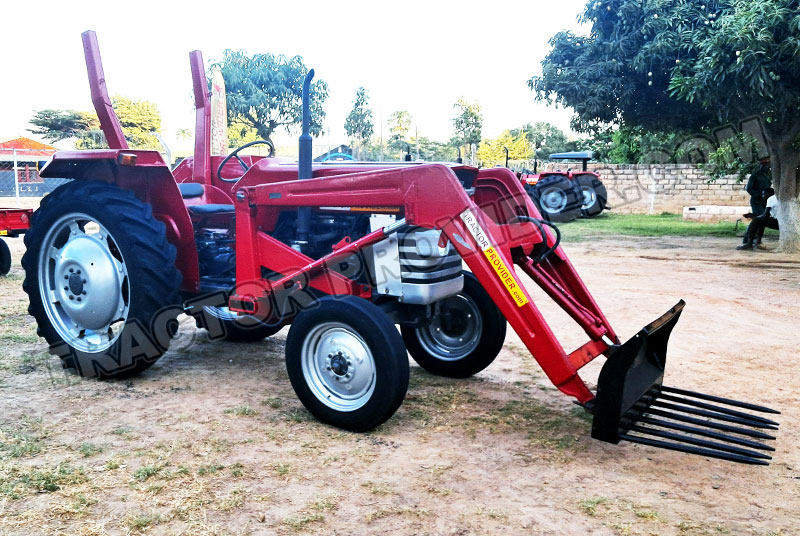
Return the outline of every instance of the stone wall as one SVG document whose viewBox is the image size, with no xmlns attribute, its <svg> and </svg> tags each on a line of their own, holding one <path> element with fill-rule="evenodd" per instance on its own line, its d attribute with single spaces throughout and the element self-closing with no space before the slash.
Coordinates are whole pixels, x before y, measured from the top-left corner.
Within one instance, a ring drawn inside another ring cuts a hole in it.
<svg viewBox="0 0 800 536">
<path fill-rule="evenodd" d="M 749 206 L 749 196 L 744 190 L 744 183 L 737 181 L 735 176 L 711 182 L 703 170 L 694 165 L 684 164 L 628 165 L 589 163 L 589 169 L 599 174 L 608 191 L 608 203 L 615 213 L 659 214 L 665 212 L 681 214 L 684 207 L 705 205 L 724 206 Z M 579 164 L 573 164 L 573 169 L 579 169 Z"/>
</svg>

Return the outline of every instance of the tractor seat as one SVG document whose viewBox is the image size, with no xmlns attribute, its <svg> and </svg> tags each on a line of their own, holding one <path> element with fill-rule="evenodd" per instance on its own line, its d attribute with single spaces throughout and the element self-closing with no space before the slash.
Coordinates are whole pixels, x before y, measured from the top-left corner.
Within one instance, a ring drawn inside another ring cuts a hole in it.
<svg viewBox="0 0 800 536">
<path fill-rule="evenodd" d="M 191 205 L 187 207 L 190 213 L 199 216 L 205 216 L 209 215 L 235 212 L 235 208 L 233 204 L 205 204 L 201 205 Z"/>
<path fill-rule="evenodd" d="M 187 199 L 201 197 L 204 195 L 204 185 L 199 183 L 194 183 L 189 182 L 185 183 L 178 183 L 179 190 L 183 199 Z"/>
</svg>

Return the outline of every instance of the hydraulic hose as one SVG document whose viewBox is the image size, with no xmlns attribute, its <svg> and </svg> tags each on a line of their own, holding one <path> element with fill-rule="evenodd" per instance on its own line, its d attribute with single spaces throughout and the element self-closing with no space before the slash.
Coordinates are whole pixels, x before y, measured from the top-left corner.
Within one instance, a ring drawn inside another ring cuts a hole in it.
<svg viewBox="0 0 800 536">
<path fill-rule="evenodd" d="M 550 227 L 554 232 L 556 237 L 553 245 L 533 259 L 537 264 L 543 261 L 554 252 L 559 247 L 561 239 L 561 233 L 559 228 L 551 222 L 527 216 L 516 216 L 509 222 L 512 223 L 522 222 L 533 223 L 537 227 L 546 245 L 547 236 L 544 230 L 543 225 Z"/>
</svg>

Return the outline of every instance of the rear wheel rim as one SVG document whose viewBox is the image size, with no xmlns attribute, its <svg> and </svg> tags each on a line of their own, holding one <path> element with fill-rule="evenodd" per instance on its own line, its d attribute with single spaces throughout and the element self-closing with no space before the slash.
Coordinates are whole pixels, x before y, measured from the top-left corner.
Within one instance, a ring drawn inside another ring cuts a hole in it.
<svg viewBox="0 0 800 536">
<path fill-rule="evenodd" d="M 565 193 L 561 188 L 554 187 L 544 189 L 540 197 L 540 203 L 543 210 L 549 213 L 560 213 L 567 207 L 567 197 Z"/>
<path fill-rule="evenodd" d="M 43 239 L 37 266 L 39 288 L 43 307 L 51 324 L 61 339 L 74 349 L 89 353 L 101 352 L 112 346 L 121 333 L 129 314 L 130 302 L 130 285 L 127 265 L 116 240 L 105 226 L 89 215 L 82 213 L 70 213 L 58 219 L 47 231 Z"/>
<path fill-rule="evenodd" d="M 597 198 L 597 194 L 593 188 L 584 186 L 582 189 L 582 202 L 583 200 L 582 208 L 587 209 L 594 205 Z"/>
<path fill-rule="evenodd" d="M 457 361 L 466 357 L 475 351 L 480 342 L 483 329 L 483 321 L 479 310 L 475 302 L 465 295 L 459 295 L 443 300 L 440 306 L 440 310 L 446 310 L 451 317 L 449 322 L 444 322 L 442 314 L 436 315 L 429 324 L 416 330 L 417 337 L 424 350 L 430 355 L 443 361 Z"/>
<path fill-rule="evenodd" d="M 337 411 L 346 412 L 354 411 L 364 406 L 371 398 L 375 390 L 376 378 L 376 364 L 370 348 L 363 338 L 347 325 L 339 322 L 325 322 L 313 327 L 306 336 L 301 349 L 301 362 L 304 379 L 307 385 L 316 398 L 325 405 Z"/>
</svg>

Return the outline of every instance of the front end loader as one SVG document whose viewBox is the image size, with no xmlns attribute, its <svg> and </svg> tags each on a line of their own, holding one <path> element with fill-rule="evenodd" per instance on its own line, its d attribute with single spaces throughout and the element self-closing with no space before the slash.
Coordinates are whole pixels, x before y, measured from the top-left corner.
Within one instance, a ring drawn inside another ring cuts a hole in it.
<svg viewBox="0 0 800 536">
<path fill-rule="evenodd" d="M 308 98 L 313 71 L 305 79 L 300 161 L 241 154 L 209 154 L 209 96 L 201 53 L 190 53 L 197 113 L 195 153 L 172 172 L 157 152 L 130 149 L 108 98 L 94 32 L 83 35 L 93 101 L 111 149 L 56 153 L 41 174 L 75 179 L 48 197 L 34 215 L 24 264 L 31 311 L 53 352 L 82 375 L 116 379 L 143 371 L 168 349 L 178 313 L 187 312 L 212 335 L 235 340 L 260 340 L 289 325 L 285 351 L 288 376 L 301 402 L 319 420 L 353 432 L 369 430 L 389 419 L 405 399 L 409 376 L 408 354 L 430 373 L 463 378 L 487 368 L 499 353 L 509 324 L 555 386 L 593 415 L 592 437 L 611 443 L 626 441 L 751 464 L 767 464 L 776 423 L 761 414 L 778 413 L 767 408 L 663 385 L 668 339 L 684 307 L 682 301 L 623 344 L 572 265 L 560 243 L 559 228 L 542 218 L 515 174 L 505 168 L 478 169 L 458 164 L 311 162 Z M 565 352 L 532 298 L 527 285 L 537 285 L 584 330 L 588 340 L 575 350 Z M 607 358 L 593 392 L 580 376 L 581 368 L 599 356 Z"/>
</svg>

